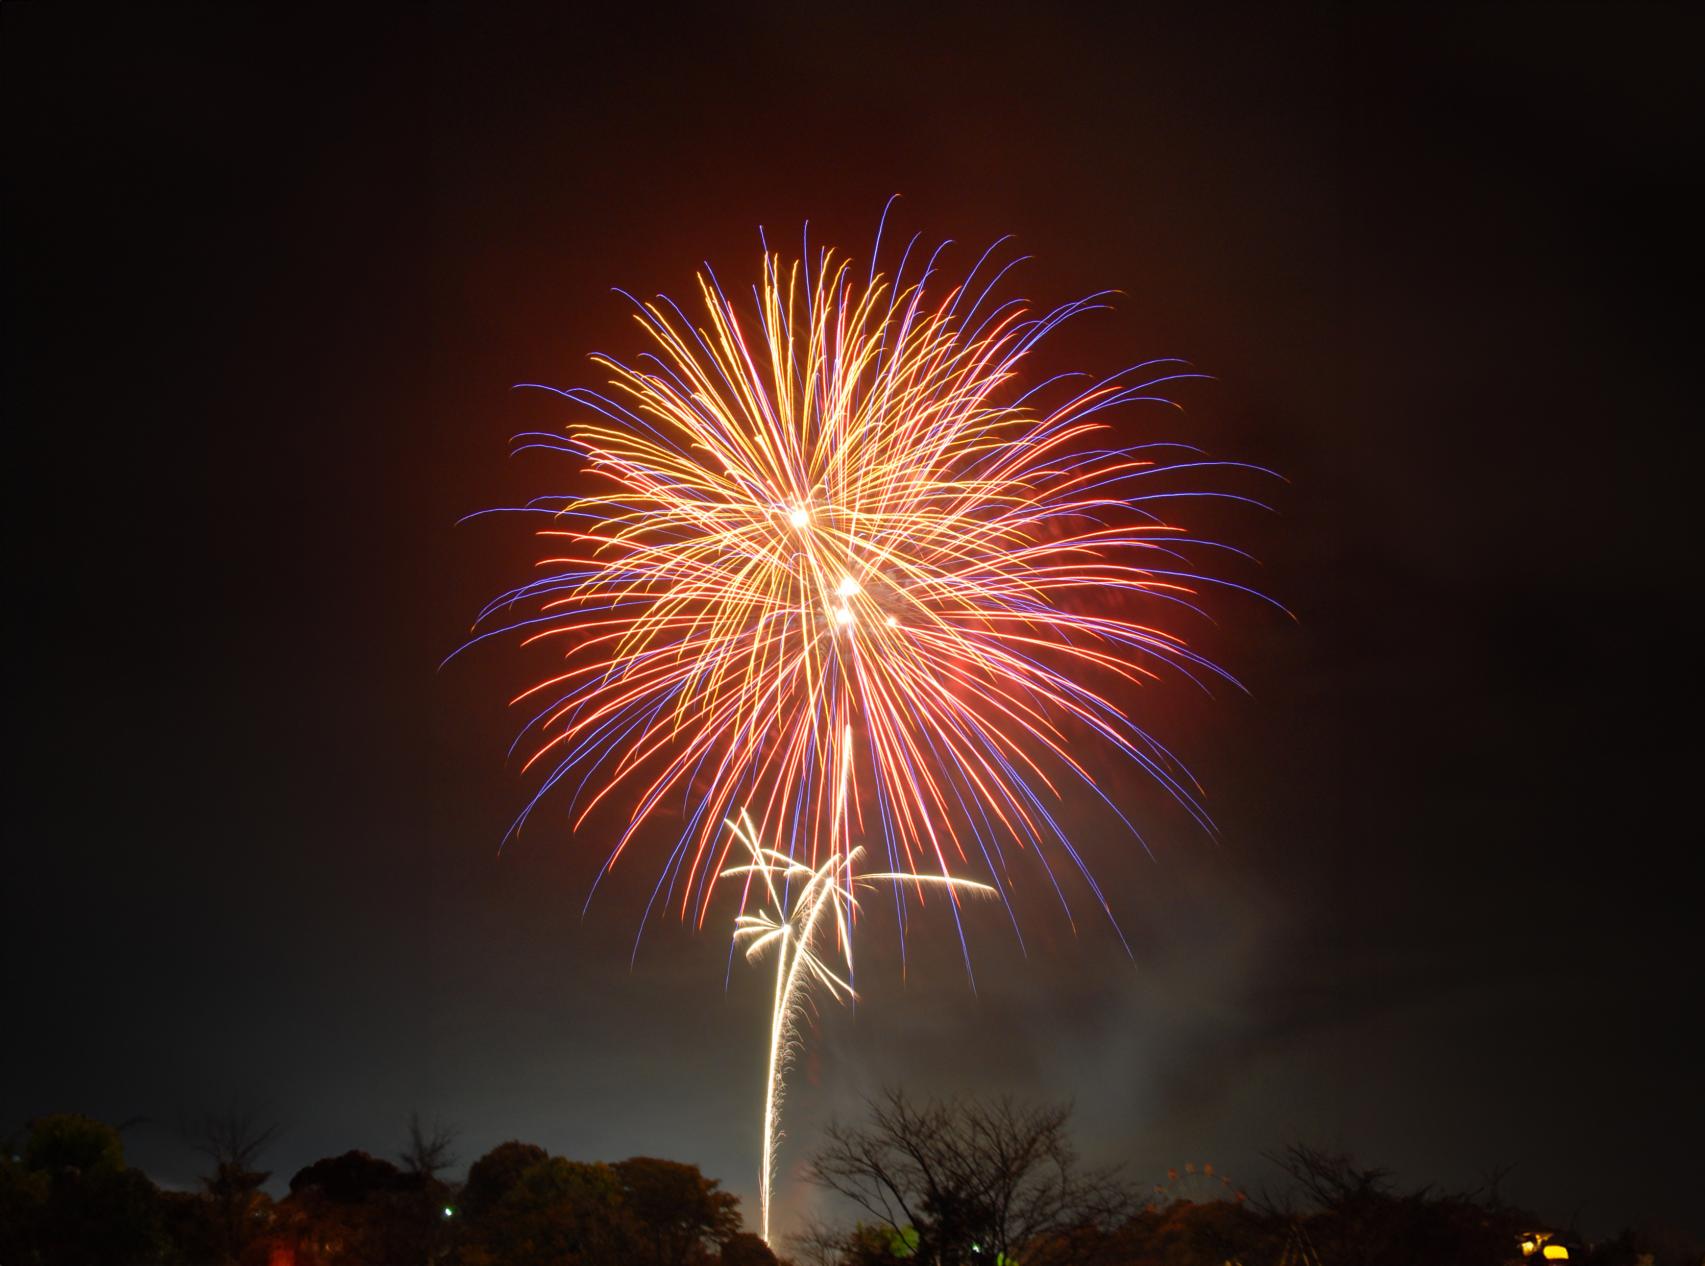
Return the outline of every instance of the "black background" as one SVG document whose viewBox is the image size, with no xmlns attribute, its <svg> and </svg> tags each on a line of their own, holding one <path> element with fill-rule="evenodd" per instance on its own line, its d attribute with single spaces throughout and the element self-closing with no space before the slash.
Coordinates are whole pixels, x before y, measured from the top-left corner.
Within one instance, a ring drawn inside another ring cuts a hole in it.
<svg viewBox="0 0 1705 1266">
<path fill-rule="evenodd" d="M 694 1161 L 751 1196 L 763 985 L 737 969 L 725 993 L 723 933 L 656 924 L 629 969 L 647 857 L 580 908 L 603 848 L 551 822 L 495 853 L 524 788 L 502 758 L 521 661 L 496 651 L 438 670 L 482 600 L 525 573 L 531 543 L 513 524 L 457 518 L 561 485 L 560 469 L 505 457 L 507 436 L 566 416 L 513 382 L 592 383 L 587 351 L 635 347 L 615 286 L 687 297 L 700 259 L 743 281 L 758 265 L 757 227 L 865 254 L 885 200 L 899 191 L 889 233 L 962 242 L 961 267 L 1004 232 L 1031 256 L 1017 284 L 1039 302 L 1117 286 L 1119 308 L 1067 337 L 1092 368 L 1181 354 L 1216 376 L 1180 394 L 1187 411 L 1129 422 L 1283 471 L 1274 514 L 1227 523 L 1297 621 L 1231 603 L 1209 645 L 1252 690 L 1212 702 L 1159 691 L 1150 714 L 1204 782 L 1224 839 L 1211 843 L 1154 803 L 1152 860 L 1084 809 L 1079 831 L 1134 948 L 1036 905 L 1027 959 L 993 919 L 976 928 L 976 994 L 944 932 L 920 940 L 903 986 L 892 950 L 873 939 L 860 966 L 869 1005 L 824 1017 L 794 1083 L 782 1222 L 811 1200 L 795 1174 L 822 1120 L 882 1083 L 1075 1097 L 1085 1147 L 1148 1174 L 1207 1158 L 1253 1188 L 1274 1177 L 1258 1153 L 1298 1137 L 1347 1148 L 1411 1181 L 1464 1185 L 1511 1161 L 1510 1195 L 1595 1233 L 1633 1221 L 1699 1231 L 1698 886 L 1683 877 L 1698 838 L 1696 298 L 1700 32 L 1684 7 L 1148 9 L 643 10 L 105 9 L 7 4 L 4 35 L 12 741 L 0 1123 L 61 1109 L 127 1120 L 130 1155 L 165 1182 L 190 1179 L 179 1118 L 231 1102 L 259 1103 L 286 1128 L 268 1160 L 281 1178 L 323 1153 L 392 1147 L 411 1107 L 461 1124 L 463 1160 L 512 1135 L 588 1159 L 649 1152 Z"/>
</svg>

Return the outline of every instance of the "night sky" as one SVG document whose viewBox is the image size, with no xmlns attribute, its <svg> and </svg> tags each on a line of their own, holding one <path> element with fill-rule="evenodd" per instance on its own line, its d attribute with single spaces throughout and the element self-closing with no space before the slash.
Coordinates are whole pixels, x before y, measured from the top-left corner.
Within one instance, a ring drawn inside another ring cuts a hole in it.
<svg viewBox="0 0 1705 1266">
<path fill-rule="evenodd" d="M 766 983 L 728 964 L 724 930 L 657 922 L 628 961 L 658 849 L 637 848 L 581 915 L 609 825 L 571 837 L 559 810 L 497 853 L 528 786 L 504 756 L 529 662 L 496 648 L 439 667 L 485 599 L 524 576 L 534 547 L 516 520 L 458 518 L 565 485 L 563 467 L 506 454 L 513 432 L 566 423 L 568 405 L 512 383 L 595 384 L 587 352 L 639 350 L 617 287 L 687 297 L 701 259 L 743 282 L 757 272 L 759 229 L 864 255 L 891 193 L 890 232 L 959 241 L 961 267 L 1003 233 L 1029 256 L 1015 288 L 1045 304 L 1117 287 L 1118 307 L 1061 336 L 1072 360 L 1100 369 L 1176 354 L 1215 376 L 1124 426 L 1279 470 L 1271 514 L 1213 512 L 1214 529 L 1261 557 L 1260 586 L 1297 615 L 1221 600 L 1204 644 L 1250 688 L 1205 699 L 1176 684 L 1134 700 L 1205 785 L 1218 841 L 1125 773 L 1153 855 L 1084 803 L 1071 820 L 1132 944 L 1031 896 L 1024 957 L 997 910 L 972 917 L 975 993 L 947 925 L 916 935 L 904 983 L 886 925 L 862 943 L 860 1008 L 827 1012 L 794 1079 L 777 1221 L 791 1225 L 812 1199 L 797 1175 L 821 1124 L 882 1085 L 1075 1099 L 1082 1147 L 1144 1179 L 1205 1159 L 1253 1190 L 1277 1178 L 1260 1154 L 1297 1139 L 1345 1149 L 1415 1185 L 1472 1186 L 1503 1164 L 1510 1197 L 1595 1235 L 1631 1223 L 1701 1232 L 1698 887 L 1682 871 L 1699 838 L 1697 295 L 1682 278 L 1696 252 L 1701 33 L 1680 8 L 1542 6 L 1367 16 L 1357 6 L 1110 17 L 1075 11 L 787 6 L 669 18 L 631 6 L 549 11 L 7 7 L 4 11 L 6 376 L 11 732 L 0 1129 L 55 1109 L 126 1121 L 129 1157 L 169 1184 L 197 1172 L 178 1122 L 234 1103 L 257 1104 L 284 1128 L 267 1161 L 278 1181 L 322 1154 L 395 1150 L 411 1108 L 460 1125 L 463 1161 L 512 1136 L 582 1159 L 654 1154 L 695 1162 L 752 1202 Z"/>
</svg>

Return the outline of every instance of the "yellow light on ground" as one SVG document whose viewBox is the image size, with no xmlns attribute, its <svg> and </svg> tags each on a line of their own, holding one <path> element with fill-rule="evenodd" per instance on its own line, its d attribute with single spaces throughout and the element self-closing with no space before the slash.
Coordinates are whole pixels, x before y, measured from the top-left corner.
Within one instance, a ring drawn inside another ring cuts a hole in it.
<svg viewBox="0 0 1705 1266">
<path fill-rule="evenodd" d="M 1546 1244 L 1542 1250 L 1542 1255 L 1547 1260 L 1566 1260 L 1570 1257 L 1568 1250 L 1565 1246 L 1557 1244 Z"/>
</svg>

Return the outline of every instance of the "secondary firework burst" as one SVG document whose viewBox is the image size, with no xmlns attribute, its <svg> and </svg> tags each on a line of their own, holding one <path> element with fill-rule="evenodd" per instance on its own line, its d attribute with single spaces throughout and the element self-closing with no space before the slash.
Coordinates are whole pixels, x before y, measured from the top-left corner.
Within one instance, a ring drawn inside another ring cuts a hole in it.
<svg viewBox="0 0 1705 1266">
<path fill-rule="evenodd" d="M 1113 411 L 1166 399 L 1167 385 L 1196 375 L 1179 361 L 1153 361 L 1108 379 L 1031 372 L 1032 353 L 1068 320 L 1106 304 L 1101 294 L 1039 313 L 996 293 L 1007 268 L 992 247 L 962 283 L 939 287 L 940 249 L 925 257 L 912 241 L 890 278 L 825 252 L 790 263 L 766 248 L 749 307 L 732 302 L 708 268 L 700 277 L 696 320 L 667 298 L 632 303 L 650 350 L 629 363 L 598 355 L 608 389 L 558 391 L 576 407 L 565 434 L 527 433 L 517 447 L 553 449 L 576 459 L 592 489 L 529 503 L 548 549 L 536 575 L 483 610 L 472 640 L 503 636 L 561 649 L 555 668 L 514 700 L 531 711 L 518 740 L 537 787 L 514 829 L 557 793 L 577 827 L 603 804 L 622 820 L 603 865 L 611 868 L 650 822 L 675 819 L 642 926 L 660 904 L 702 924 L 721 881 L 739 885 L 739 938 L 789 941 L 781 960 L 834 995 L 845 986 L 805 950 L 794 907 L 777 903 L 772 873 L 814 884 L 839 924 L 861 848 L 882 857 L 903 935 L 926 879 L 948 883 L 945 909 L 959 925 L 955 884 L 973 873 L 1008 904 L 1023 879 L 1014 852 L 1031 854 L 1063 903 L 1074 871 L 1097 904 L 1107 904 L 1056 813 L 1070 784 L 1107 800 L 1080 756 L 1087 738 L 1112 746 L 1207 826 L 1190 777 L 1127 709 L 1135 688 L 1168 673 L 1227 680 L 1175 627 L 1212 579 L 1191 560 L 1209 547 L 1163 513 L 1211 463 L 1181 445 L 1117 443 L 1108 420 Z M 764 850 L 752 865 L 728 865 L 741 844 Z M 767 1113 L 764 1187 L 766 1210 L 773 1116 Z M 779 1000 L 772 1030 L 793 1012 Z"/>
<path fill-rule="evenodd" d="M 773 952 L 776 962 L 769 1037 L 760 1186 L 760 1234 L 768 1242 L 776 1155 L 781 1139 L 780 1115 L 787 1068 L 796 1046 L 797 1022 L 815 986 L 836 1002 L 852 1002 L 853 930 L 858 888 L 887 884 L 993 896 L 993 887 L 966 879 L 898 872 L 868 872 L 857 869 L 865 851 L 857 846 L 848 853 L 834 853 L 812 868 L 779 850 L 763 847 L 748 816 L 725 824 L 736 839 L 749 850 L 751 862 L 725 870 L 724 876 L 756 877 L 763 897 L 757 912 L 737 915 L 733 939 L 753 964 Z M 844 967 L 837 971 L 827 953 L 837 954 Z"/>
</svg>

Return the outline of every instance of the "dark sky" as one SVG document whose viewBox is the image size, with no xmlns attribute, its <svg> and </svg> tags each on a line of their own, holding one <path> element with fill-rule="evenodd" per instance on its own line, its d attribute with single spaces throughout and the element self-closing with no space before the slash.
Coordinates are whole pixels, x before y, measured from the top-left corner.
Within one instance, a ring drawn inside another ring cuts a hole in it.
<svg viewBox="0 0 1705 1266">
<path fill-rule="evenodd" d="M 1044 303 L 1116 286 L 1120 307 L 1062 337 L 1093 368 L 1179 354 L 1216 376 L 1182 394 L 1187 412 L 1132 421 L 1283 472 L 1274 514 L 1226 520 L 1297 621 L 1227 603 L 1211 646 L 1252 691 L 1209 702 L 1164 689 L 1142 705 L 1203 781 L 1223 838 L 1211 842 L 1135 785 L 1154 857 L 1085 809 L 1079 836 L 1132 941 L 1132 957 L 1090 919 L 1077 939 L 1038 901 L 1027 959 L 992 914 L 977 927 L 974 995 L 944 928 L 919 938 L 905 984 L 885 938 L 865 944 L 860 1010 L 827 1014 L 794 1081 L 781 1220 L 810 1201 L 796 1175 L 819 1125 L 882 1084 L 1075 1098 L 1083 1147 L 1146 1176 L 1205 1158 L 1252 1188 L 1275 1179 L 1260 1154 L 1297 1138 L 1343 1148 L 1416 1184 L 1468 1185 L 1513 1162 L 1505 1190 L 1548 1217 L 1600 1233 L 1629 1222 L 1705 1230 L 1697 1198 L 1699 890 L 1681 871 L 1698 840 L 1697 297 L 1681 280 L 1697 251 L 1700 32 L 1681 8 L 1535 6 L 1367 16 L 1360 7 L 1077 11 L 788 6 L 667 19 L 640 6 L 546 11 L 7 7 L 4 11 L 6 353 L 12 732 L 0 1124 L 56 1109 L 127 1120 L 130 1155 L 166 1182 L 194 1174 L 179 1118 L 236 1102 L 261 1103 L 284 1127 L 268 1161 L 281 1177 L 331 1151 L 393 1149 L 411 1108 L 460 1124 L 464 1159 L 516 1135 L 584 1159 L 655 1153 L 696 1162 L 751 1197 L 765 986 L 739 970 L 724 993 L 725 936 L 661 923 L 627 965 L 652 855 L 642 853 L 579 915 L 604 844 L 551 820 L 496 854 L 525 786 L 503 757 L 522 661 L 497 650 L 437 669 L 483 600 L 524 573 L 532 545 L 514 522 L 457 518 L 562 485 L 561 471 L 505 455 L 511 433 L 569 416 L 513 382 L 592 383 L 587 351 L 635 348 L 615 287 L 687 295 L 700 259 L 751 276 L 759 226 L 864 253 L 890 193 L 898 227 L 976 248 L 1006 232 L 1031 256 L 1018 287 Z"/>
</svg>

